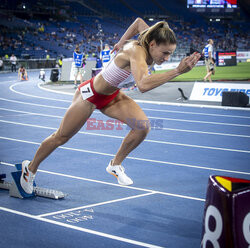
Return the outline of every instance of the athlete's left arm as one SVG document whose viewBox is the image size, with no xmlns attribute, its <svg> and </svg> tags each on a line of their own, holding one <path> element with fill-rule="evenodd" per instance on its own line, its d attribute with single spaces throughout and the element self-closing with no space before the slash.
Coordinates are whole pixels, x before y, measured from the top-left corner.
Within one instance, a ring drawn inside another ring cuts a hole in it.
<svg viewBox="0 0 250 248">
<path fill-rule="evenodd" d="M 115 52 L 113 51 L 118 51 L 126 42 L 128 40 L 132 38 L 136 35 L 150 27 L 146 24 L 146 23 L 142 18 L 138 17 L 129 27 L 123 35 L 117 44 L 116 43 L 111 53 Z"/>
</svg>

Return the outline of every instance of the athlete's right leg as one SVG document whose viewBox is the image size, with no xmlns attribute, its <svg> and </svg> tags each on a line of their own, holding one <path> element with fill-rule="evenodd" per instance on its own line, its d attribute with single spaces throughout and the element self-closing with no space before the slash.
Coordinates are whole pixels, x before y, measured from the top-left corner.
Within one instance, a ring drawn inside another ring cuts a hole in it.
<svg viewBox="0 0 250 248">
<path fill-rule="evenodd" d="M 42 142 L 35 155 L 29 166 L 29 170 L 34 173 L 36 173 L 40 163 L 49 155 L 59 146 L 67 142 L 72 136 L 78 132 L 85 123 L 92 113 L 96 107 L 91 103 L 83 99 L 78 89 L 76 92 L 71 105 L 67 111 L 62 121 L 58 130 L 54 133 L 48 137 Z"/>
</svg>

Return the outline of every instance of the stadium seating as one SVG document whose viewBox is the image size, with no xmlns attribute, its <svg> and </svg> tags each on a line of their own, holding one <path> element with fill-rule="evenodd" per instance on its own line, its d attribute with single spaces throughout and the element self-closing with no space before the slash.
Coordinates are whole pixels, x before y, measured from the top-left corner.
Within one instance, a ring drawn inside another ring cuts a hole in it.
<svg viewBox="0 0 250 248">
<path fill-rule="evenodd" d="M 90 56 L 99 54 L 101 44 L 100 40 L 112 46 L 117 42 L 126 29 L 137 16 L 143 17 L 150 25 L 159 20 L 163 19 L 169 22 L 171 28 L 175 31 L 178 42 L 177 50 L 171 60 L 179 60 L 192 50 L 201 51 L 206 43 L 207 39 L 212 37 L 215 41 L 215 49 L 223 50 L 227 49 L 232 50 L 240 49 L 246 51 L 249 47 L 249 36 L 246 31 L 248 24 L 240 23 L 242 32 L 239 32 L 239 28 L 231 26 L 227 23 L 210 23 L 197 14 L 189 12 L 183 4 L 183 0 L 169 1 L 167 3 L 157 0 L 144 0 L 142 5 L 141 1 L 127 0 L 115 1 L 117 0 L 90 0 L 88 1 L 71 1 L 66 3 L 62 1 L 54 12 L 59 14 L 49 18 L 32 15 L 29 19 L 15 16 L 15 7 L 12 7 L 13 15 L 11 16 L 2 13 L 1 8 L 10 8 L 10 6 L 4 6 L 0 8 L 1 44 L 0 56 L 14 53 L 18 58 L 29 55 L 32 58 L 45 58 L 48 54 L 52 57 L 71 57 L 76 44 L 80 44 L 83 51 Z M 44 0 L 33 1 L 28 4 L 31 9 L 41 9 L 41 4 Z M 149 17 L 154 18 L 153 22 L 149 21 Z M 48 13 L 52 10 L 48 7 Z"/>
</svg>

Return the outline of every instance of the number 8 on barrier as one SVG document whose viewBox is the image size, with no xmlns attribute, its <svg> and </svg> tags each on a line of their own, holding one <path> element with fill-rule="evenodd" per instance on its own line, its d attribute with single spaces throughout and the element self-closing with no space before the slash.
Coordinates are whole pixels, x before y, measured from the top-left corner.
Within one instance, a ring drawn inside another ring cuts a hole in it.
<svg viewBox="0 0 250 248">
<path fill-rule="evenodd" d="M 204 248 L 250 248 L 250 180 L 240 179 L 221 176 L 210 176 L 208 183 L 206 202 L 204 210 L 203 229 L 201 247 Z"/>
<path fill-rule="evenodd" d="M 211 205 L 207 208 L 207 209 L 205 217 L 205 233 L 203 239 L 203 246 L 201 247 L 205 248 L 208 240 L 209 241 L 214 245 L 212 246 L 215 248 L 220 248 L 218 241 L 221 235 L 223 226 L 222 219 L 221 215 L 217 208 Z M 209 221 L 210 217 L 214 217 L 215 221 L 215 227 L 214 231 L 212 231 L 209 225 Z"/>
<path fill-rule="evenodd" d="M 250 212 L 249 212 L 244 219 L 243 224 L 243 233 L 244 237 L 248 243 L 249 246 L 247 247 L 250 248 Z"/>
</svg>

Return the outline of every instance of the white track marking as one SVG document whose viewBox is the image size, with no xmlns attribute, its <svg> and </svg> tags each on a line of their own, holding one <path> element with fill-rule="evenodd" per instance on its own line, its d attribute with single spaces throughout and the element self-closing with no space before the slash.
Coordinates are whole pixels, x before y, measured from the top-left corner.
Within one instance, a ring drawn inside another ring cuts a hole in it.
<svg viewBox="0 0 250 248">
<path fill-rule="evenodd" d="M 173 106 L 192 107 L 207 108 L 211 108 L 227 110 L 243 110 L 250 111 L 250 109 L 246 108 L 235 107 L 217 106 L 208 105 L 192 104 L 173 103 L 169 102 L 152 101 L 142 100 L 137 100 L 135 99 L 136 102 L 141 103 L 148 103 L 156 105 L 169 105 Z M 24 95 L 30 97 L 50 100 L 55 101 L 70 102 L 72 101 L 57 99 L 59 98 L 50 98 L 46 97 L 36 96 L 29 94 L 19 92 L 13 89 L 13 87 L 18 86 L 16 85 L 24 84 L 24 82 L 18 83 L 16 83 L 10 86 L 10 90 L 18 94 Z M 74 94 L 75 93 L 71 93 L 54 90 L 41 87 L 41 85 L 44 83 L 38 83 L 38 87 L 42 90 L 48 91 L 50 92 L 73 96 Z M 196 113 L 188 112 L 183 112 L 185 113 L 207 115 L 214 115 L 212 114 Z M 224 116 L 229 117 L 226 115 L 217 115 L 219 114 L 213 116 Z M 238 116 L 239 117 L 246 118 L 250 118 L 250 117 L 246 117 Z M 158 110 L 150 109 L 152 111 L 156 111 Z M 181 113 L 182 112 L 178 111 L 176 112 L 180 112 Z"/>
<path fill-rule="evenodd" d="M 142 108 L 143 110 L 150 111 L 164 112 L 173 113 L 190 114 L 198 115 L 213 116 L 223 117 L 240 118 L 250 118 L 250 115 L 249 117 L 247 116 L 229 115 L 215 114 L 202 113 L 192 112 L 186 111 L 188 112 L 182 111 L 166 110 L 156 109 L 146 108 Z M 45 88 L 41 86 L 44 83 L 39 83 L 38 86 L 40 89 L 51 92 L 56 93 L 69 95 L 73 96 L 74 94 L 72 93 L 64 92 L 51 89 Z M 138 100 L 135 101 L 139 102 Z M 153 102 L 156 103 L 157 105 L 157 102 Z M 233 108 L 234 110 L 236 109 L 234 108 Z"/>
<path fill-rule="evenodd" d="M 27 102 L 20 101 L 14 100 L 3 98 L 0 97 L 0 100 L 7 101 L 7 102 L 11 102 L 15 103 L 28 105 L 30 106 L 34 106 L 47 108 L 60 109 L 66 110 L 69 108 L 67 107 L 61 107 L 49 105 L 39 104 Z"/>
<path fill-rule="evenodd" d="M 184 146 L 196 148 L 206 149 L 219 150 L 226 151 L 237 152 L 250 153 L 250 151 L 248 150 L 243 150 L 227 148 L 219 147 L 212 147 L 208 146 L 196 145 L 181 143 L 172 142 L 156 140 L 146 139 L 145 138 L 144 142 L 156 143 L 160 144 L 173 145 L 180 146 Z M 98 136 L 103 137 L 120 139 L 124 139 L 124 136 L 111 135 L 98 133 L 88 132 L 79 131 L 78 133 L 86 135 Z M 46 129 L 57 130 L 57 128 L 44 126 L 28 124 L 15 122 L 0 120 L 0 122 L 11 123 L 11 124 L 20 125 L 29 126 Z"/>
<path fill-rule="evenodd" d="M 153 163 L 171 165 L 185 167 L 194 168 L 198 169 L 215 171 L 240 174 L 246 175 L 250 175 L 250 172 L 235 171 L 231 170 L 208 167 L 207 167 L 192 165 L 187 164 L 170 162 L 157 160 L 141 158 L 134 157 L 128 156 L 127 159 L 142 161 Z M 61 149 L 75 151 L 93 154 L 106 156 L 113 157 L 116 155 L 114 154 L 104 153 L 88 150 L 73 148 L 62 146 L 58 147 L 58 149 Z M 16 139 L 5 137 L 0 136 L 0 139 L 7 140 L 11 141 L 24 143 L 36 145 L 40 145 L 40 143 L 36 142 L 28 141 L 24 140 Z"/>
<path fill-rule="evenodd" d="M 238 124 L 222 122 L 213 122 L 205 121 L 189 120 L 183 119 L 169 118 L 153 116 L 148 116 L 149 119 L 166 120 L 182 122 L 199 123 L 205 124 L 222 125 L 235 126 L 246 127 L 250 127 L 250 125 L 242 124 Z M 65 109 L 65 110 L 69 108 L 54 106 L 48 105 L 36 104 L 24 102 L 13 100 L 8 100 L 7 98 L 7 101 L 19 103 L 30 105 L 31 105 L 48 108 Z M 103 114 L 99 111 L 95 111 L 97 110 L 93 111 L 97 114 Z M 0 98 L 0 100 L 3 100 L 5 98 Z"/>
<path fill-rule="evenodd" d="M 237 118 L 243 118 L 250 119 L 250 116 L 234 115 L 215 114 L 214 113 L 210 114 L 211 113 L 194 112 L 185 111 L 169 110 L 155 109 L 147 108 L 143 108 L 143 110 L 159 112 L 170 113 L 178 113 L 183 114 L 200 115 L 209 116 L 220 117 Z"/>
<path fill-rule="evenodd" d="M 160 129 L 163 130 L 167 130 L 181 132 L 186 132 L 197 133 L 204 134 L 215 135 L 228 136 L 237 137 L 250 138 L 250 136 L 248 135 L 231 134 L 225 133 L 208 132 L 202 131 L 190 130 L 186 129 L 182 129 L 164 128 L 164 127 Z M 11 109 L 5 108 L 1 108 L 0 106 L 0 110 L 4 110 L 5 111 L 21 113 L 29 115 L 34 115 L 53 118 L 58 118 L 62 119 L 63 117 L 64 116 L 51 115 L 38 113 L 32 112 L 22 111 Z M 104 124 L 106 124 L 106 121 L 103 121 Z M 120 124 L 125 126 L 127 125 L 125 124 Z M 5 116 L 0 116 L 3 117 Z"/>
<path fill-rule="evenodd" d="M 21 95 L 27 96 L 29 97 L 42 99 L 55 101 L 62 102 L 72 102 L 68 100 L 64 100 L 56 98 L 52 98 L 37 96 L 29 94 L 19 92 L 13 89 L 16 85 L 20 85 L 25 83 L 22 82 L 20 83 L 16 83 L 10 86 L 9 88 L 11 91 Z"/>
<path fill-rule="evenodd" d="M 151 104 L 158 105 L 178 106 L 185 107 L 205 108 L 219 109 L 228 110 L 241 110 L 250 111 L 250 109 L 246 108 L 239 107 L 221 106 L 209 105 L 193 104 L 181 103 L 167 102 L 157 101 L 141 100 L 137 100 L 135 99 L 136 102 L 141 103 Z M 40 86 L 39 88 L 42 90 L 53 92 L 59 94 L 65 94 L 60 91 L 49 89 L 49 90 Z M 70 96 L 70 94 L 73 95 L 73 93 L 68 93 Z"/>
<path fill-rule="evenodd" d="M 49 89 L 41 86 L 45 83 L 38 83 L 38 85 L 37 85 L 40 90 L 41 88 L 41 90 L 50 92 L 55 93 L 59 93 L 63 95 L 68 95 L 72 96 L 75 94 L 73 93 L 61 91 L 54 92 L 56 91 L 52 89 Z"/>
<path fill-rule="evenodd" d="M 186 107 L 203 108 L 221 109 L 224 110 L 237 110 L 250 111 L 250 108 L 234 107 L 219 106 L 213 105 L 207 105 L 195 104 L 179 103 L 167 102 L 155 101 L 139 100 L 135 100 L 136 102 L 141 103 L 151 104 L 160 105 L 176 106 L 181 107 Z"/>
<path fill-rule="evenodd" d="M 89 229 L 76 226 L 68 224 L 53 220 L 41 217 L 36 216 L 26 213 L 11 209 L 3 207 L 0 207 L 0 210 L 11 213 L 21 216 L 25 217 L 39 221 L 44 222 L 71 229 L 99 236 L 127 243 L 144 247 L 155 248 L 164 248 L 159 246 L 142 242 L 130 239 L 125 238 L 118 236 L 105 233 Z"/>
<path fill-rule="evenodd" d="M 179 198 L 192 200 L 201 201 L 205 201 L 205 199 L 200 198 L 196 197 L 188 196 L 177 194 L 159 191 L 137 187 L 131 186 L 125 186 L 118 184 L 111 183 L 99 180 L 96 180 L 82 177 L 69 175 L 64 173 L 53 172 L 40 169 L 37 171 L 44 173 L 58 176 L 85 181 L 102 184 L 108 185 L 121 188 L 125 188 L 135 190 L 158 194 L 170 196 Z M 0 164 L 15 167 L 15 165 L 10 163 L 2 162 L 0 162 Z"/>
<path fill-rule="evenodd" d="M 235 152 L 246 153 L 250 153 L 250 151 L 248 150 L 243 150 L 227 148 L 219 147 L 215 147 L 198 145 L 194 145 L 182 143 L 171 142 L 155 140 L 145 139 L 144 142 L 154 143 L 159 144 L 171 145 L 189 147 L 193 148 L 206 149 L 217 150 L 224 151 Z M 22 123 L 10 121 L 0 120 L 0 122 L 17 125 L 27 126 L 32 127 L 46 129 L 53 130 L 57 130 L 57 128 L 45 126 L 29 124 Z M 96 133 L 85 132 L 79 131 L 78 133 L 86 135 L 89 135 L 103 137 L 120 139 L 124 139 L 124 137 L 122 136 L 109 135 Z"/>
<path fill-rule="evenodd" d="M 156 194 L 155 192 L 152 192 L 148 193 L 142 194 L 126 197 L 122 198 L 108 201 L 92 204 L 87 205 L 73 208 L 67 209 L 62 210 L 48 213 L 39 215 L 37 216 L 42 217 L 49 216 L 63 213 L 71 211 L 80 210 L 80 209 L 89 208 L 93 207 L 100 206 L 113 203 L 129 200 L 134 199 L 151 195 Z"/>
<path fill-rule="evenodd" d="M 228 126 L 235 126 L 246 127 L 250 127 L 250 125 L 244 124 L 238 124 L 222 122 L 216 122 L 204 121 L 190 120 L 182 119 L 170 118 L 160 117 L 146 116 L 150 119 L 165 120 L 166 120 L 182 122 L 199 123 L 206 124 L 210 124 Z"/>
</svg>

